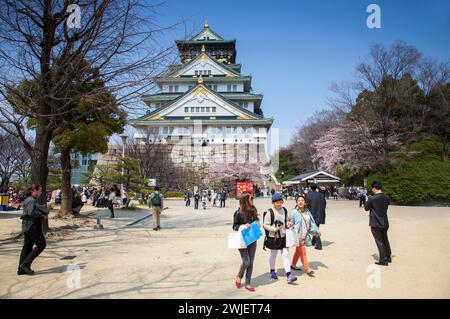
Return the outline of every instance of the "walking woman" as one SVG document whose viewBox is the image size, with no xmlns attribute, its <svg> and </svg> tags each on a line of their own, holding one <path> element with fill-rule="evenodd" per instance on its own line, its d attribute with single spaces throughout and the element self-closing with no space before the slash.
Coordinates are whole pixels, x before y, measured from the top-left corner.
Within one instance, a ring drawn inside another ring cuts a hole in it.
<svg viewBox="0 0 450 319">
<path fill-rule="evenodd" d="M 206 204 L 207 198 L 207 192 L 205 191 L 203 191 L 201 196 L 202 206 L 204 210 L 208 207 L 205 206 L 207 206 L 207 202 Z"/>
<path fill-rule="evenodd" d="M 199 204 L 200 194 L 198 190 L 196 193 L 195 191 L 194 198 L 194 209 L 198 209 Z"/>
<path fill-rule="evenodd" d="M 17 275 L 33 275 L 34 271 L 31 269 L 31 265 L 34 260 L 46 247 L 46 242 L 42 227 L 42 220 L 48 216 L 50 210 L 44 205 L 37 204 L 37 199 L 42 195 L 42 187 L 39 185 L 33 185 L 28 188 L 25 194 L 26 198 L 22 203 L 23 208 L 23 212 L 21 217 L 22 221 L 22 231 L 24 235 L 24 243 L 20 257 L 19 265 Z"/>
<path fill-rule="evenodd" d="M 264 243 L 264 246 L 270 249 L 269 265 L 270 269 L 270 278 L 277 281 L 278 277 L 275 269 L 276 259 L 279 252 L 281 254 L 283 261 L 283 265 L 286 273 L 287 283 L 290 284 L 296 281 L 297 277 L 291 274 L 291 270 L 289 258 L 289 250 L 286 246 L 286 228 L 291 227 L 292 219 L 287 210 L 283 205 L 284 203 L 282 194 L 276 192 L 272 197 L 272 201 L 273 207 L 268 210 L 263 216 L 263 226 L 265 230 L 266 236 Z"/>
<path fill-rule="evenodd" d="M 109 209 L 111 213 L 110 218 L 115 218 L 114 210 L 114 206 L 116 199 L 116 195 L 115 190 L 116 189 L 112 188 L 106 191 L 105 192 L 105 198 L 107 201 L 107 206 Z"/>
<path fill-rule="evenodd" d="M 248 291 L 253 292 L 255 291 L 255 288 L 251 286 L 251 279 L 253 268 L 253 264 L 256 252 L 257 243 L 256 241 L 243 249 L 238 249 L 242 259 L 242 263 L 239 270 L 235 283 L 237 288 L 241 288 L 241 281 L 245 274 L 245 287 Z M 253 197 L 250 193 L 246 193 L 241 196 L 239 201 L 240 207 L 234 214 L 233 229 L 236 231 L 238 231 L 241 225 L 245 225 L 249 228 L 251 223 L 259 220 L 258 216 L 257 211 L 253 203 Z"/>
<path fill-rule="evenodd" d="M 291 213 L 293 220 L 294 225 L 294 229 L 298 232 L 300 241 L 300 245 L 296 247 L 292 262 L 291 269 L 301 271 L 301 268 L 296 266 L 299 258 L 300 258 L 304 268 L 306 272 L 310 277 L 314 277 L 314 273 L 311 269 L 308 262 L 306 252 L 306 247 L 311 245 L 310 235 L 315 236 L 320 236 L 320 232 L 308 207 L 307 199 L 305 195 L 300 195 L 297 200 L 297 204 L 295 208 Z"/>
</svg>

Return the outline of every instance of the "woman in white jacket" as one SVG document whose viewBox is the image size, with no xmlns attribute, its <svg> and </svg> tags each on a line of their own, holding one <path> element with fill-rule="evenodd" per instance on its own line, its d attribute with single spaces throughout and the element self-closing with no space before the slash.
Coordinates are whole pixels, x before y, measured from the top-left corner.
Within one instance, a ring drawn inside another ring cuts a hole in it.
<svg viewBox="0 0 450 319">
<path fill-rule="evenodd" d="M 300 270 L 302 269 L 296 266 L 299 258 L 300 258 L 304 268 L 307 273 L 310 277 L 314 277 L 314 273 L 311 269 L 308 262 L 306 252 L 306 247 L 311 245 L 311 235 L 316 236 L 320 236 L 319 230 L 309 209 L 308 210 L 307 200 L 306 196 L 302 194 L 298 198 L 296 207 L 291 213 L 294 225 L 294 229 L 298 232 L 300 241 L 300 245 L 296 247 L 291 266 L 291 269 L 296 270 Z"/>
</svg>

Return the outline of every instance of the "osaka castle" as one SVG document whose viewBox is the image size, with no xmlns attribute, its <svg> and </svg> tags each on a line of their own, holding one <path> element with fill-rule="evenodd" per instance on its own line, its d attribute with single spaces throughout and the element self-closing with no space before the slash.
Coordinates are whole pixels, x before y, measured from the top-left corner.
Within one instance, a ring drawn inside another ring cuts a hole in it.
<svg viewBox="0 0 450 319">
<path fill-rule="evenodd" d="M 212 30 L 206 21 L 203 29 L 189 40 L 176 40 L 180 63 L 170 67 L 154 79 L 160 91 L 154 94 L 144 95 L 143 100 L 149 107 L 147 114 L 130 122 L 136 128 L 135 140 L 140 140 L 171 145 L 171 159 L 173 163 L 184 168 L 202 168 L 201 172 L 205 174 L 224 174 L 227 169 L 239 169 L 246 166 L 257 172 L 267 175 L 268 158 L 266 151 L 268 132 L 273 122 L 273 118 L 266 118 L 262 110 L 263 94 L 253 92 L 251 75 L 241 72 L 241 64 L 236 63 L 236 39 L 225 39 Z M 266 172 L 261 168 L 266 166 Z"/>
</svg>

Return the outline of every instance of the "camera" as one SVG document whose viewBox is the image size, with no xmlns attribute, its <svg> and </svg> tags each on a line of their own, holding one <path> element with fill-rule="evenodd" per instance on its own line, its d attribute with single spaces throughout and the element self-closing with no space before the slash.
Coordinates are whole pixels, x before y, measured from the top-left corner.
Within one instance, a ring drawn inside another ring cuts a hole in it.
<svg viewBox="0 0 450 319">
<path fill-rule="evenodd" d="M 274 223 L 275 227 L 279 226 L 280 227 L 284 225 L 284 223 L 280 221 L 276 220 Z"/>
</svg>

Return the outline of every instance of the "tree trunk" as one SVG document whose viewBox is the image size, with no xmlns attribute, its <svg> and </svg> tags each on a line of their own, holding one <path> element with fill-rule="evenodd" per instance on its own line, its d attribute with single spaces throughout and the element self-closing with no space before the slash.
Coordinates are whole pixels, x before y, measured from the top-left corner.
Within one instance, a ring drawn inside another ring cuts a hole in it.
<svg viewBox="0 0 450 319">
<path fill-rule="evenodd" d="M 61 165 L 61 193 L 62 197 L 60 213 L 63 215 L 67 215 L 72 214 L 73 210 L 72 209 L 72 196 L 71 173 L 71 169 L 72 169 L 70 156 L 71 150 L 70 148 L 65 148 L 67 149 L 62 150 L 60 159 Z"/>
<path fill-rule="evenodd" d="M 38 127 L 36 133 L 36 137 L 34 150 L 32 158 L 31 173 L 31 180 L 33 184 L 37 185 L 41 185 L 42 189 L 42 195 L 38 199 L 38 203 L 42 204 L 46 204 L 47 190 L 47 181 L 49 170 L 47 164 L 49 147 L 50 143 L 50 137 L 48 133 Z M 43 229 L 45 233 L 49 230 L 48 220 L 46 217 L 43 222 Z"/>
<path fill-rule="evenodd" d="M 0 193 L 7 193 L 9 182 L 9 180 L 2 177 L 1 176 L 2 181 L 0 185 Z"/>
</svg>

